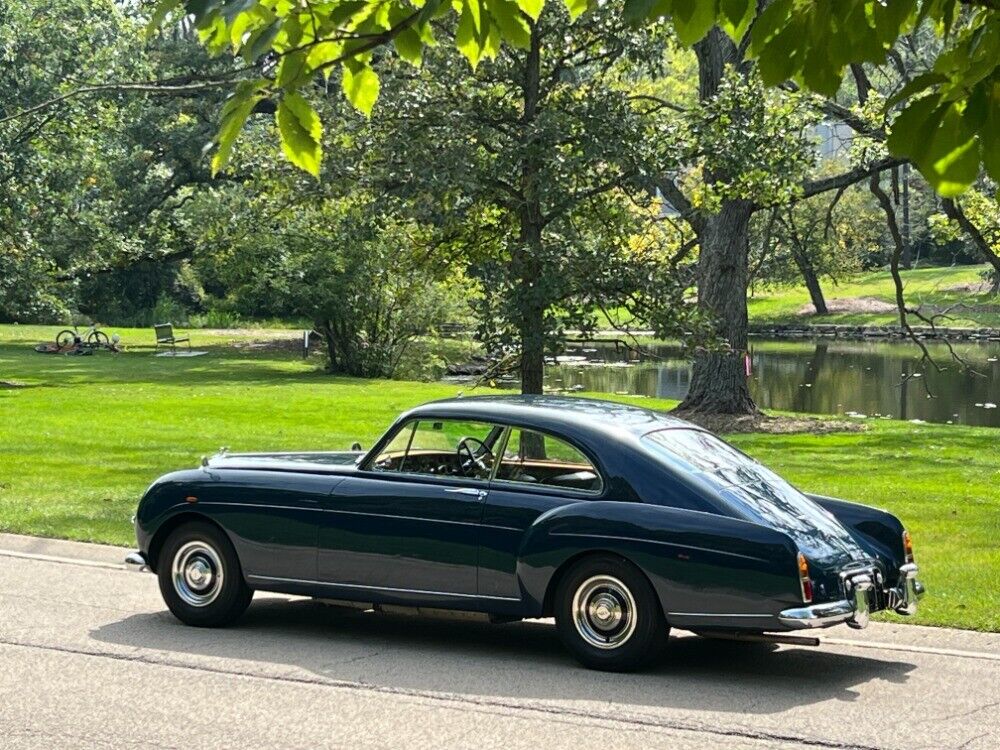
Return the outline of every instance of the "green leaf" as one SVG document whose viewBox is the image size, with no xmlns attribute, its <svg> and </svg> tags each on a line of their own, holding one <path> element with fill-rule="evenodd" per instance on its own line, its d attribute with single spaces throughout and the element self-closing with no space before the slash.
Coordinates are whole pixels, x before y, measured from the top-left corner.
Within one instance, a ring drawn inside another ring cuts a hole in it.
<svg viewBox="0 0 1000 750">
<path fill-rule="evenodd" d="M 761 77 L 764 83 L 772 86 L 783 82 L 792 76 L 798 67 L 797 63 L 801 33 L 796 25 L 789 25 L 765 43 L 759 53 L 758 65 Z"/>
<path fill-rule="evenodd" d="M 394 40 L 394 45 L 397 51 L 403 59 L 415 66 L 421 65 L 423 48 L 424 44 L 418 31 L 411 27 L 408 27 L 397 34 Z"/>
<path fill-rule="evenodd" d="M 483 56 L 484 40 L 477 32 L 466 3 L 461 13 L 456 31 L 456 46 L 469 62 L 474 70 Z"/>
<path fill-rule="evenodd" d="M 276 20 L 269 25 L 256 30 L 247 39 L 243 44 L 240 53 L 244 60 L 251 64 L 271 50 L 272 44 L 277 34 L 281 27 L 281 20 Z"/>
<path fill-rule="evenodd" d="M 515 47 L 526 49 L 530 47 L 530 41 L 531 29 L 516 3 L 511 0 L 487 0 L 487 7 L 492 18 L 499 30 L 503 39 Z"/>
<path fill-rule="evenodd" d="M 578 17 L 590 7 L 590 0 L 565 0 L 565 3 L 570 15 L 571 21 L 575 21 Z M 518 0 L 519 4 L 524 0 Z M 541 2 L 538 6 L 541 7 Z"/>
<path fill-rule="evenodd" d="M 480 0 L 464 0 L 464 9 L 463 14 L 467 11 L 471 19 L 475 33 L 480 36 L 483 30 L 482 26 L 481 9 Z"/>
<path fill-rule="evenodd" d="M 517 6 L 533 20 L 537 20 L 543 8 L 545 0 L 516 0 Z M 575 18 L 572 7 L 570 8 L 571 0 L 567 0 L 567 7 L 569 8 L 571 17 Z"/>
<path fill-rule="evenodd" d="M 720 8 L 722 17 L 735 27 L 740 26 L 751 15 L 750 11 L 756 5 L 750 0 L 720 0 Z"/>
<path fill-rule="evenodd" d="M 720 28 L 736 42 L 740 41 L 748 30 L 753 19 L 756 7 L 756 3 L 751 0 L 720 0 L 720 15 L 718 21 Z"/>
<path fill-rule="evenodd" d="M 983 164 L 990 177 L 996 182 L 1000 183 L 1000 81 L 992 84 L 987 96 L 987 110 L 986 121 L 979 131 L 980 144 Z"/>
<path fill-rule="evenodd" d="M 948 77 L 938 73 L 925 73 L 915 77 L 898 92 L 887 100 L 885 110 L 887 111 L 899 103 L 909 98 L 915 94 L 920 93 L 937 84 L 946 82 Z"/>
<path fill-rule="evenodd" d="M 341 58 L 344 53 L 344 46 L 341 42 L 323 41 L 313 46 L 309 51 L 305 59 L 305 63 L 308 69 L 312 71 L 324 69 L 329 66 L 332 62 Z"/>
<path fill-rule="evenodd" d="M 220 127 L 216 139 L 218 146 L 211 163 L 212 175 L 218 174 L 228 164 L 235 141 L 246 121 L 256 105 L 264 96 L 263 90 L 267 83 L 264 79 L 240 82 L 233 94 L 224 104 L 220 113 Z"/>
<path fill-rule="evenodd" d="M 276 117 L 283 151 L 292 163 L 318 178 L 322 153 L 321 139 L 322 135 L 322 128 L 319 117 L 307 100 L 296 92 L 289 92 L 284 95 L 278 105 Z"/>
<path fill-rule="evenodd" d="M 257 5 L 258 0 L 226 0 L 221 7 L 221 14 L 228 23 L 232 23 L 236 17 Z"/>
<path fill-rule="evenodd" d="M 717 15 L 717 0 L 674 0 L 672 17 L 676 33 L 682 43 L 689 46 L 701 40 L 715 23 Z"/>
<path fill-rule="evenodd" d="M 653 11 L 656 4 L 656 0 L 625 0 L 623 12 L 623 19 L 632 26 L 637 27 L 645 23 Z"/>
<path fill-rule="evenodd" d="M 758 55 L 771 38 L 787 26 L 792 7 L 792 0 L 773 0 L 756 19 L 751 34 L 751 50 Z"/>
<path fill-rule="evenodd" d="M 160 28 L 168 15 L 179 5 L 181 4 L 182 0 L 159 0 L 153 10 L 145 30 L 145 35 L 148 38 Z"/>
<path fill-rule="evenodd" d="M 833 97 L 839 89 L 843 75 L 843 68 L 833 60 L 829 46 L 831 41 L 829 36 L 814 35 L 812 42 L 807 51 L 803 62 L 801 75 L 804 83 L 812 90 L 829 97 Z"/>
<path fill-rule="evenodd" d="M 278 86 L 284 88 L 293 88 L 306 79 L 312 71 L 307 62 L 307 54 L 303 51 L 296 51 L 283 56 L 278 64 L 276 81 Z"/>
<path fill-rule="evenodd" d="M 944 109 L 941 105 L 939 96 L 932 94 L 911 102 L 894 121 L 887 139 L 887 145 L 892 154 L 916 161 L 920 160 L 929 148 L 931 135 L 940 122 L 944 114 Z"/>
<path fill-rule="evenodd" d="M 354 58 L 345 61 L 343 68 L 342 86 L 346 97 L 350 103 L 367 116 L 370 116 L 374 105 L 379 95 L 380 85 L 378 76 L 368 63 Z"/>
</svg>

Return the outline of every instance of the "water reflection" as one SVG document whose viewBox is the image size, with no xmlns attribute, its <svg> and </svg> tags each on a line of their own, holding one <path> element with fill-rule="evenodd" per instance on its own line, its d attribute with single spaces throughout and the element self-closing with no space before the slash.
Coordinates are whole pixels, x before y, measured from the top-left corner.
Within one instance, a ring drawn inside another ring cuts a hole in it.
<svg viewBox="0 0 1000 750">
<path fill-rule="evenodd" d="M 851 412 L 902 419 L 919 419 L 930 422 L 1000 426 L 1000 408 L 989 407 L 1000 402 L 1000 342 L 954 344 L 956 350 L 981 376 L 964 371 L 950 362 L 946 344 L 927 342 L 934 357 L 949 369 L 939 373 L 930 368 L 922 374 L 918 373 L 919 350 L 910 343 L 829 340 L 803 341 L 778 341 L 755 339 L 750 346 L 753 366 L 751 389 L 758 404 L 765 408 L 812 413 L 842 414 Z M 690 379 L 690 366 L 676 346 L 651 347 L 651 358 L 612 344 L 588 344 L 572 346 L 566 354 L 586 361 L 566 361 L 546 367 L 546 384 L 551 388 L 640 395 L 678 400 L 686 394 Z"/>
</svg>

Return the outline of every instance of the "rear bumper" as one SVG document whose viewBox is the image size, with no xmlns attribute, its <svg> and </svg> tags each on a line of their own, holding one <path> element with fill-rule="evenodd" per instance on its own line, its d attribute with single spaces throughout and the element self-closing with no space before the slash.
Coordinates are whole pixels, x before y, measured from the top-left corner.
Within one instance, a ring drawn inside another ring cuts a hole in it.
<svg viewBox="0 0 1000 750">
<path fill-rule="evenodd" d="M 844 580 L 848 598 L 837 601 L 783 610 L 777 618 L 783 626 L 790 629 L 823 628 L 843 623 L 859 629 L 868 625 L 874 582 L 869 575 L 860 575 Z M 907 616 L 916 614 L 918 599 L 924 595 L 925 587 L 917 579 L 918 568 L 914 563 L 900 567 L 897 586 L 885 592 L 888 604 L 887 608 Z"/>
</svg>

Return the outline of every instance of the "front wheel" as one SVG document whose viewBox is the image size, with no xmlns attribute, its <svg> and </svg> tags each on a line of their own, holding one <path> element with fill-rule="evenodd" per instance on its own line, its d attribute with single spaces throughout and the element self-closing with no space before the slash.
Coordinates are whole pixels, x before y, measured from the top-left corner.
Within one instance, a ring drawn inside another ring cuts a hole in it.
<svg viewBox="0 0 1000 750">
<path fill-rule="evenodd" d="M 655 592 L 641 571 L 623 559 L 607 555 L 586 558 L 577 563 L 564 575 L 557 588 L 555 602 L 557 628 L 564 645 L 583 664 L 589 668 L 608 671 L 630 671 L 653 663 L 662 653 L 667 641 L 669 630 Z"/>
<path fill-rule="evenodd" d="M 166 540 L 159 556 L 158 569 L 159 586 L 165 602 L 172 613 L 185 624 L 202 627 L 218 627 L 233 623 L 243 614 L 250 603 L 253 593 L 244 580 L 236 553 L 230 541 L 218 527 L 204 522 L 190 522 L 175 529 Z"/>
<path fill-rule="evenodd" d="M 57 347 L 61 349 L 67 348 L 73 344 L 77 335 L 75 331 L 68 329 L 62 331 L 57 335 L 56 340 Z"/>
</svg>

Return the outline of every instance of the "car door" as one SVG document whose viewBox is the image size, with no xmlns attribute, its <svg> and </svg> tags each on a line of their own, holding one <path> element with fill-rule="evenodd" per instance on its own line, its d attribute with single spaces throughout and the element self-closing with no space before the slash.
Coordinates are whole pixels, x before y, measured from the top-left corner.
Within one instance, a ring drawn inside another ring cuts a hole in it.
<svg viewBox="0 0 1000 750">
<path fill-rule="evenodd" d="M 378 597 L 425 603 L 477 597 L 477 564 L 481 518 L 492 468 L 489 446 L 498 445 L 505 428 L 482 422 L 423 418 L 404 423 L 378 456 L 336 488 L 326 500 L 319 535 L 318 569 L 321 582 L 343 589 L 357 599 L 365 589 L 377 593 Z"/>
<path fill-rule="evenodd" d="M 481 533 L 479 588 L 481 596 L 498 599 L 521 599 L 521 593 L 517 576 L 518 555 L 526 532 L 542 514 L 558 506 L 594 499 L 602 495 L 604 483 L 598 468 L 582 451 L 564 439 L 537 431 L 512 427 L 502 456 L 499 460 L 484 509 Z"/>
</svg>

